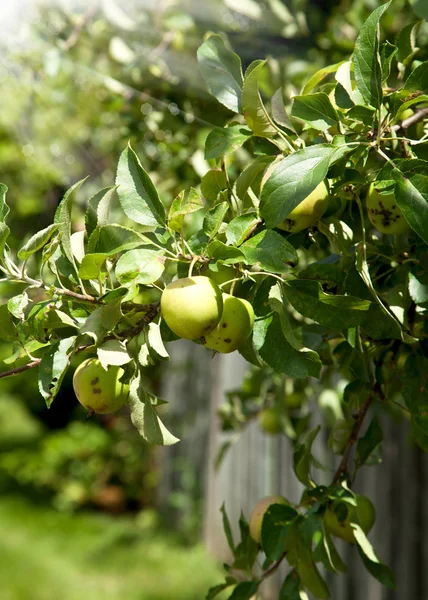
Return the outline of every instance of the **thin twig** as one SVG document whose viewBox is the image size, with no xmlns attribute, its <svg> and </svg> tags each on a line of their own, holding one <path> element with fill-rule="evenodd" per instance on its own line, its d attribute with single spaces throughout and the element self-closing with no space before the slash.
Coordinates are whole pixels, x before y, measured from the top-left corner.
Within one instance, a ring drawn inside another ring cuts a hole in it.
<svg viewBox="0 0 428 600">
<path fill-rule="evenodd" d="M 273 574 L 279 567 L 286 556 L 288 552 L 284 552 L 278 560 L 268 569 L 262 573 L 261 578 L 261 579 L 265 579 Z"/>
<path fill-rule="evenodd" d="M 361 408 L 356 416 L 355 421 L 342 458 L 340 463 L 333 477 L 332 485 L 334 485 L 338 483 L 343 474 L 346 474 L 351 451 L 357 441 L 360 430 L 365 417 L 376 395 L 375 393 L 370 393 L 366 399 Z"/>
<path fill-rule="evenodd" d="M 35 359 L 35 360 L 20 367 L 19 367 L 2 372 L 0 372 L 0 379 L 3 378 L 15 375 L 30 369 L 36 367 L 40 364 L 41 360 L 42 359 Z"/>
<path fill-rule="evenodd" d="M 414 114 L 393 126 L 390 131 L 397 131 L 402 130 L 404 131 L 416 123 L 424 119 L 428 114 L 428 107 L 415 111 Z"/>
</svg>

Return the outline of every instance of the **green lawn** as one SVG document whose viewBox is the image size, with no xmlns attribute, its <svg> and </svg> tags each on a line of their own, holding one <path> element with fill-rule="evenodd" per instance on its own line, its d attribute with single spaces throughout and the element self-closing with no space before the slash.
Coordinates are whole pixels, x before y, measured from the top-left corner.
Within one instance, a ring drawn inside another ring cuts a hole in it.
<svg viewBox="0 0 428 600">
<path fill-rule="evenodd" d="M 209 586 L 222 581 L 222 576 L 213 561 L 208 558 L 202 547 L 183 547 L 174 537 L 143 526 L 136 519 L 95 514 L 80 514 L 72 516 L 59 513 L 47 508 L 35 506 L 22 498 L 6 497 L 0 500 L 0 587 L 2 600 L 203 600 Z"/>
</svg>

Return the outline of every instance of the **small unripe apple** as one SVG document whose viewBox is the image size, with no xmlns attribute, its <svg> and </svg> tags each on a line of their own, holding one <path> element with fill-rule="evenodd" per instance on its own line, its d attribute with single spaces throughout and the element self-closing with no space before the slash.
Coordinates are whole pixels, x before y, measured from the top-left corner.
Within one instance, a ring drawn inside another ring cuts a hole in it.
<svg viewBox="0 0 428 600">
<path fill-rule="evenodd" d="M 101 414 L 108 414 L 116 411 L 124 405 L 128 398 L 129 392 L 129 386 L 119 381 L 124 372 L 119 366 L 110 366 L 105 370 L 99 360 L 94 358 L 89 358 L 81 363 L 75 371 L 73 379 L 73 387 L 80 404 L 90 412 Z"/>
<path fill-rule="evenodd" d="M 339 521 L 338 517 L 332 508 L 328 507 L 324 516 L 324 522 L 326 527 L 330 533 L 345 540 L 349 543 L 355 543 L 354 531 L 350 523 L 351 518 L 356 510 L 359 523 L 363 532 L 367 534 L 371 529 L 375 521 L 375 509 L 371 501 L 367 497 L 360 495 L 356 495 L 357 508 L 347 504 L 348 512 L 347 518 L 343 522 Z"/>
<path fill-rule="evenodd" d="M 249 526 L 250 535 L 255 542 L 260 543 L 261 539 L 261 531 L 262 523 L 264 515 L 268 509 L 272 504 L 289 504 L 286 498 L 278 495 L 273 495 L 265 497 L 258 501 L 254 507 L 250 517 Z"/>
<path fill-rule="evenodd" d="M 296 392 L 294 392 L 290 394 L 286 394 L 284 398 L 284 404 L 287 408 L 292 409 L 296 409 L 301 408 L 302 405 L 305 399 L 303 394 L 300 394 Z"/>
<path fill-rule="evenodd" d="M 162 293 L 161 302 L 161 312 L 169 328 L 177 335 L 182 338 L 194 340 L 207 335 L 218 325 L 223 309 L 223 302 L 221 290 L 213 280 L 204 276 L 195 276 L 176 280 L 169 284 Z"/>
<path fill-rule="evenodd" d="M 272 408 L 264 408 L 258 415 L 258 419 L 261 429 L 266 433 L 273 434 L 277 434 L 282 431 L 281 422 L 278 412 Z"/>
<path fill-rule="evenodd" d="M 328 190 L 324 182 L 322 182 L 295 208 L 294 208 L 285 220 L 277 226 L 278 228 L 292 233 L 296 233 L 316 224 L 326 210 L 328 205 Z"/>
<path fill-rule="evenodd" d="M 369 219 L 373 226 L 382 233 L 387 234 L 401 234 L 407 232 L 409 227 L 400 210 L 396 202 L 394 192 L 386 193 L 381 193 L 381 189 L 376 187 L 374 182 L 369 187 L 366 199 L 366 204 Z"/>
<path fill-rule="evenodd" d="M 235 297 L 227 294 L 223 294 L 223 311 L 220 320 L 214 330 L 204 336 L 206 347 L 221 353 L 229 353 L 239 348 L 251 334 L 254 322 L 254 312 L 252 306 L 247 300 Z"/>
</svg>

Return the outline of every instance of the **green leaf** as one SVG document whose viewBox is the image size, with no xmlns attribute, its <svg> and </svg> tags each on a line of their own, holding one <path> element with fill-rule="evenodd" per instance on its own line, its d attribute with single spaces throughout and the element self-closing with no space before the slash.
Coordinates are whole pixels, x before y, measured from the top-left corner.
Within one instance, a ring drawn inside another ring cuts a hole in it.
<svg viewBox="0 0 428 600">
<path fill-rule="evenodd" d="M 39 366 L 39 376 L 38 380 L 39 390 L 45 400 L 49 408 L 58 393 L 62 382 L 69 365 L 74 344 L 76 340 L 76 335 L 56 342 L 50 346 L 43 356 Z"/>
<path fill-rule="evenodd" d="M 424 94 L 428 94 L 428 60 L 419 65 L 411 72 L 409 76 L 405 82 L 403 90 L 401 90 L 401 94 L 406 94 L 418 92 Z"/>
<path fill-rule="evenodd" d="M 357 455 L 359 464 L 376 464 L 381 461 L 378 456 L 375 457 L 375 463 L 371 462 L 370 458 L 373 453 L 379 449 L 379 447 L 383 440 L 383 432 L 378 418 L 374 417 L 364 435 L 358 439 L 356 455 Z"/>
<path fill-rule="evenodd" d="M 285 296 L 298 312 L 304 316 L 313 319 L 321 324 L 334 330 L 342 330 L 361 325 L 367 318 L 368 312 L 372 304 L 370 301 L 351 296 L 347 296 L 326 294 L 322 289 L 321 285 L 317 281 L 305 280 L 296 280 L 294 281 L 288 281 L 284 286 L 283 290 Z"/>
<path fill-rule="evenodd" d="M 212 95 L 221 103 L 234 112 L 240 112 L 241 108 L 241 103 L 243 79 L 240 58 L 226 47 L 220 35 L 211 35 L 199 48 L 197 52 L 197 57 L 201 72 Z"/>
<path fill-rule="evenodd" d="M 363 327 L 369 334 L 376 339 L 380 339 L 390 337 L 396 339 L 400 339 L 401 335 L 401 327 L 396 318 L 388 310 L 376 292 L 373 286 L 368 266 L 362 244 L 359 244 L 356 249 L 355 256 L 355 264 L 358 272 L 377 304 L 377 306 L 372 306 L 370 310 L 370 314 Z"/>
<path fill-rule="evenodd" d="M 13 297 L 8 300 L 7 305 L 8 309 L 13 316 L 20 320 L 24 320 L 25 313 L 25 309 L 28 305 L 29 301 L 27 293 L 23 291 L 23 293 Z"/>
<path fill-rule="evenodd" d="M 98 192 L 88 200 L 88 204 L 85 216 L 85 226 L 88 237 L 92 234 L 96 227 L 106 225 L 108 221 L 112 199 L 117 188 L 117 186 L 113 186 L 104 188 Z"/>
<path fill-rule="evenodd" d="M 320 573 L 315 563 L 312 561 L 308 563 L 301 562 L 296 565 L 296 569 L 302 583 L 309 591 L 313 595 L 321 600 L 327 600 L 331 596 L 327 585 Z"/>
<path fill-rule="evenodd" d="M 30 238 L 18 252 L 18 258 L 22 260 L 26 260 L 33 254 L 43 247 L 44 245 L 48 243 L 52 236 L 58 229 L 58 224 L 53 224 L 42 230 L 39 231 Z"/>
<path fill-rule="evenodd" d="M 131 283 L 142 284 L 146 285 L 155 282 L 163 274 L 165 267 L 165 259 L 160 251 L 149 250 L 145 249 L 135 249 L 124 253 L 119 259 L 116 266 L 115 271 L 116 276 L 121 285 L 127 285 Z"/>
<path fill-rule="evenodd" d="M 227 202 L 221 202 L 207 212 L 204 218 L 202 228 L 203 232 L 208 236 L 208 240 L 211 240 L 218 232 L 229 209 L 229 206 Z"/>
<path fill-rule="evenodd" d="M 338 115 L 331 103 L 327 94 L 323 92 L 299 96 L 293 97 L 292 116 L 303 121 L 315 129 L 322 131 L 326 131 L 330 127 L 339 121 Z"/>
<path fill-rule="evenodd" d="M 310 476 L 310 471 L 312 464 L 312 456 L 311 452 L 312 446 L 320 430 L 320 426 L 318 426 L 302 435 L 295 445 L 293 455 L 293 469 L 298 479 L 307 487 L 311 487 L 313 482 Z"/>
<path fill-rule="evenodd" d="M 410 296 L 415 303 L 415 304 L 422 305 L 428 303 L 428 276 L 425 270 L 415 268 L 414 271 L 416 272 L 409 272 L 409 283 L 408 287 Z"/>
<path fill-rule="evenodd" d="M 230 521 L 227 514 L 225 504 L 223 503 L 220 509 L 222 516 L 223 529 L 227 539 L 229 547 L 233 554 L 235 554 L 235 547 Z"/>
<path fill-rule="evenodd" d="M 253 339 L 254 345 L 263 360 L 276 371 L 295 378 L 304 378 L 310 375 L 315 377 L 319 376 L 321 365 L 318 355 L 313 352 L 298 351 L 292 346 L 284 336 L 281 326 L 281 321 L 278 314 L 271 312 L 268 316 L 256 318 L 253 331 Z"/>
<path fill-rule="evenodd" d="M 234 590 L 232 594 L 229 598 L 229 600 L 250 600 L 256 594 L 258 589 L 260 585 L 260 581 L 251 581 L 247 582 L 242 582 L 237 585 Z"/>
<path fill-rule="evenodd" d="M 166 218 L 164 206 L 160 200 L 156 189 L 149 176 L 141 165 L 137 156 L 129 144 L 120 156 L 118 167 L 116 181 L 118 188 L 118 194 L 120 203 L 126 215 L 134 222 L 150 227 L 155 227 L 159 225 L 165 225 Z"/>
<path fill-rule="evenodd" d="M 87 252 L 90 254 L 95 253 L 107 256 L 112 256 L 121 252 L 146 244 L 150 244 L 150 240 L 146 237 L 129 228 L 114 224 L 97 227 L 94 231 L 88 241 Z"/>
<path fill-rule="evenodd" d="M 283 583 L 280 592 L 279 600 L 301 600 L 300 589 L 300 579 L 297 574 L 295 569 L 288 574 Z"/>
<path fill-rule="evenodd" d="M 162 338 L 159 323 L 152 322 L 144 329 L 147 344 L 149 349 L 150 354 L 157 360 L 164 360 L 169 361 L 170 358 L 168 353 L 165 348 Z"/>
<path fill-rule="evenodd" d="M 263 188 L 260 203 L 260 213 L 268 228 L 272 228 L 280 224 L 289 214 L 297 206 L 325 179 L 329 167 L 336 154 L 337 150 L 333 145 L 318 144 L 293 153 L 278 162 Z"/>
<path fill-rule="evenodd" d="M 383 14 L 392 2 L 389 1 L 373 11 L 361 28 L 360 32 L 355 44 L 354 55 L 354 70 L 357 87 L 367 104 L 376 108 L 380 107 L 382 100 L 382 71 L 380 63 L 379 48 L 379 22 Z"/>
<path fill-rule="evenodd" d="M 18 337 L 16 329 L 13 321 L 11 312 L 7 302 L 4 304 L 0 305 L 0 339 L 1 339 L 7 342 L 11 342 L 16 341 Z"/>
<path fill-rule="evenodd" d="M 131 421 L 141 435 L 148 443 L 153 444 L 167 446 L 177 443 L 179 439 L 172 435 L 163 424 L 156 412 L 155 408 L 152 404 L 149 396 L 142 386 L 141 376 L 139 374 L 131 383 L 130 388 L 129 403 L 131 414 Z"/>
<path fill-rule="evenodd" d="M 239 148 L 251 137 L 252 133 L 251 131 L 242 125 L 233 125 L 229 127 L 221 128 L 213 128 L 207 137 L 205 144 L 205 157 L 207 160 L 220 158 L 235 151 Z"/>
<path fill-rule="evenodd" d="M 251 162 L 239 175 L 234 185 L 234 190 L 239 199 L 241 200 L 244 207 L 251 206 L 258 206 L 259 202 L 260 189 L 262 178 L 266 168 L 275 158 L 271 156 L 260 156 Z"/>
<path fill-rule="evenodd" d="M 0 254 L 3 254 L 5 248 L 6 242 L 8 238 L 10 233 L 10 229 L 4 222 L 0 222 Z"/>
<path fill-rule="evenodd" d="M 108 254 L 94 254 L 90 253 L 85 255 L 79 267 L 79 272 L 78 270 L 79 277 L 83 280 L 89 280 L 98 278 L 103 265 L 108 257 Z"/>
<path fill-rule="evenodd" d="M 380 61 L 382 72 L 382 83 L 385 83 L 390 76 L 392 59 L 393 59 L 399 48 L 388 42 L 388 41 L 381 45 L 380 52 Z"/>
<path fill-rule="evenodd" d="M 412 58 L 416 51 L 416 37 L 422 22 L 418 21 L 407 24 L 398 34 L 395 42 L 397 49 L 397 60 L 406 66 Z"/>
<path fill-rule="evenodd" d="M 259 82 L 261 71 L 266 63 L 266 60 L 257 60 L 252 62 L 246 71 L 243 85 L 242 98 L 242 111 L 248 126 L 256 136 L 271 138 L 277 134 L 277 130 L 267 112 L 259 92 Z"/>
<path fill-rule="evenodd" d="M 6 202 L 6 194 L 8 190 L 8 188 L 5 184 L 1 183 L 0 184 L 0 223 L 4 223 L 10 211 L 10 210 Z"/>
<path fill-rule="evenodd" d="M 364 565 L 369 572 L 385 586 L 391 589 L 396 589 L 396 583 L 394 574 L 390 568 L 379 560 L 374 551 L 372 546 L 360 526 L 356 523 L 352 523 L 352 527 L 354 531 L 354 535 L 357 543 L 360 556 Z"/>
<path fill-rule="evenodd" d="M 201 191 L 204 197 L 208 200 L 214 202 L 216 201 L 219 194 L 221 192 L 228 189 L 228 183 L 227 178 L 225 172 L 221 169 L 211 169 L 202 177 L 201 182 Z"/>
<path fill-rule="evenodd" d="M 125 342 L 117 339 L 108 340 L 101 345 L 97 350 L 97 355 L 102 365 L 106 370 L 109 365 L 121 366 L 130 362 L 131 358 L 127 351 Z"/>
<path fill-rule="evenodd" d="M 302 90 L 302 95 L 307 95 L 320 83 L 330 74 L 336 72 L 343 63 L 344 62 L 340 62 L 335 64 L 324 67 L 319 70 L 314 74 L 310 78 L 306 83 Z"/>
<path fill-rule="evenodd" d="M 247 213 L 234 218 L 228 225 L 226 229 L 226 238 L 228 243 L 235 246 L 240 246 L 259 222 L 260 222 L 255 213 Z"/>
<path fill-rule="evenodd" d="M 395 199 L 405 219 L 416 233 L 428 244 L 428 177 L 426 177 L 426 169 L 428 165 L 425 161 L 406 161 L 407 166 L 405 172 L 394 168 L 392 175 L 396 182 L 395 193 Z M 421 172 L 421 162 L 425 162 L 424 172 Z M 414 168 L 410 163 L 415 163 Z M 423 193 L 418 188 L 423 189 Z"/>
<path fill-rule="evenodd" d="M 86 179 L 86 178 L 79 181 L 70 188 L 65 194 L 55 213 L 54 220 L 60 235 L 62 249 L 66 257 L 72 265 L 75 265 L 74 255 L 73 254 L 71 244 L 71 212 L 74 199 L 77 192 Z"/>
<path fill-rule="evenodd" d="M 245 257 L 241 250 L 232 246 L 228 246 L 222 242 L 218 240 L 213 240 L 207 247 L 206 251 L 207 255 L 214 259 L 223 261 L 225 265 L 226 264 L 234 264 L 242 262 L 245 262 Z"/>
<path fill-rule="evenodd" d="M 205 598 L 205 600 L 213 600 L 216 596 L 229 587 L 230 587 L 235 584 L 234 580 L 229 581 L 231 582 L 225 582 L 225 583 L 214 586 L 209 589 L 207 594 Z"/>
<path fill-rule="evenodd" d="M 268 560 L 276 561 L 280 559 L 285 550 L 285 541 L 289 525 L 298 515 L 297 511 L 290 506 L 283 504 L 272 504 L 264 514 L 262 522 L 261 537 L 262 548 Z"/>
<path fill-rule="evenodd" d="M 190 188 L 189 190 L 181 191 L 172 203 L 169 211 L 168 220 L 168 226 L 177 232 L 181 232 L 185 215 L 195 212 L 204 207 L 200 196 L 194 188 Z"/>
<path fill-rule="evenodd" d="M 101 306 L 93 311 L 84 322 L 79 332 L 82 335 L 88 335 L 92 337 L 96 343 L 100 343 L 107 333 L 112 330 L 122 317 L 121 304 L 125 290 L 123 290 L 123 294 L 111 300 L 105 306 Z"/>
<path fill-rule="evenodd" d="M 295 130 L 285 109 L 284 101 L 281 88 L 279 88 L 272 97 L 271 102 L 271 109 L 273 120 L 280 125 L 293 133 L 296 133 Z"/>
<path fill-rule="evenodd" d="M 265 230 L 254 236 L 240 246 L 240 250 L 244 253 L 247 264 L 258 267 L 269 272 L 277 273 L 281 273 L 285 272 L 290 264 L 296 264 L 298 260 L 296 250 L 285 238 L 275 231 L 269 230 Z"/>
</svg>

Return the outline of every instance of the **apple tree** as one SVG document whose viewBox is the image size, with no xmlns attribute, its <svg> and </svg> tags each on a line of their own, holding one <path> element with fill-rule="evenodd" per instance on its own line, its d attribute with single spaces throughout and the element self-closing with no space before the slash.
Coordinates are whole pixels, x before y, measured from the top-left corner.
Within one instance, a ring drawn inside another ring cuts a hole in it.
<svg viewBox="0 0 428 600">
<path fill-rule="evenodd" d="M 370 499 L 354 494 L 352 487 L 359 468 L 381 462 L 381 415 L 401 413 L 409 418 L 413 440 L 428 450 L 428 131 L 424 128 L 428 114 L 428 63 L 416 60 L 416 37 L 421 21 L 406 26 L 393 42 L 381 40 L 380 22 L 391 2 L 376 8 L 361 29 L 351 58 L 314 72 L 299 94 L 285 99 L 281 89 L 265 102 L 260 93 L 267 61 L 255 60 L 243 73 L 241 61 L 221 35 L 210 35 L 198 49 L 199 67 L 211 94 L 231 113 L 224 127 L 214 127 L 205 140 L 205 157 L 210 166 L 197 189 L 185 187 L 167 207 L 130 144 L 120 156 L 115 183 L 88 199 L 84 230 L 72 231 L 72 211 L 75 194 L 84 192 L 84 181 L 79 181 L 64 195 L 51 224 L 31 237 L 19 249 L 10 248 L 6 186 L 2 185 L 0 201 L 1 278 L 17 291 L 0 308 L 1 338 L 15 346 L 8 363 L 21 362 L 0 374 L 2 378 L 38 368 L 40 392 L 49 407 L 55 399 L 71 359 L 78 354 L 87 359 L 75 374 L 75 389 L 83 406 L 102 412 L 128 403 L 132 421 L 147 443 L 169 445 L 179 441 L 160 419 L 158 408 L 164 401 L 145 388 L 144 367 L 169 359 L 165 343 L 187 337 L 212 353 L 238 350 L 253 367 L 242 388 L 231 394 L 221 412 L 224 429 L 243 429 L 254 417 L 270 433 L 282 431 L 294 446 L 293 469 L 304 490 L 298 505 L 278 496 L 261 500 L 249 522 L 241 516 L 239 543 L 233 539 L 231 525 L 223 509 L 224 529 L 234 558 L 223 582 L 208 592 L 208 600 L 229 589 L 231 600 L 250 600 L 264 580 L 285 563 L 289 566 L 280 594 L 281 599 L 329 598 L 329 591 L 322 572 L 347 570 L 335 544 L 338 537 L 355 546 L 367 571 L 389 588 L 395 586 L 394 574 L 377 556 L 367 536 L 375 517 Z M 313 474 L 320 465 L 311 450 L 320 428 L 311 426 L 308 392 L 316 379 L 326 388 L 340 376 L 345 382 L 338 416 L 328 422 L 330 451 L 340 459 L 327 484 Z M 110 222 L 110 207 L 117 197 L 124 217 L 120 223 Z M 261 552 L 264 560 L 261 571 L 255 563 Z M 197 214 L 201 227 L 189 226 Z"/>
</svg>

